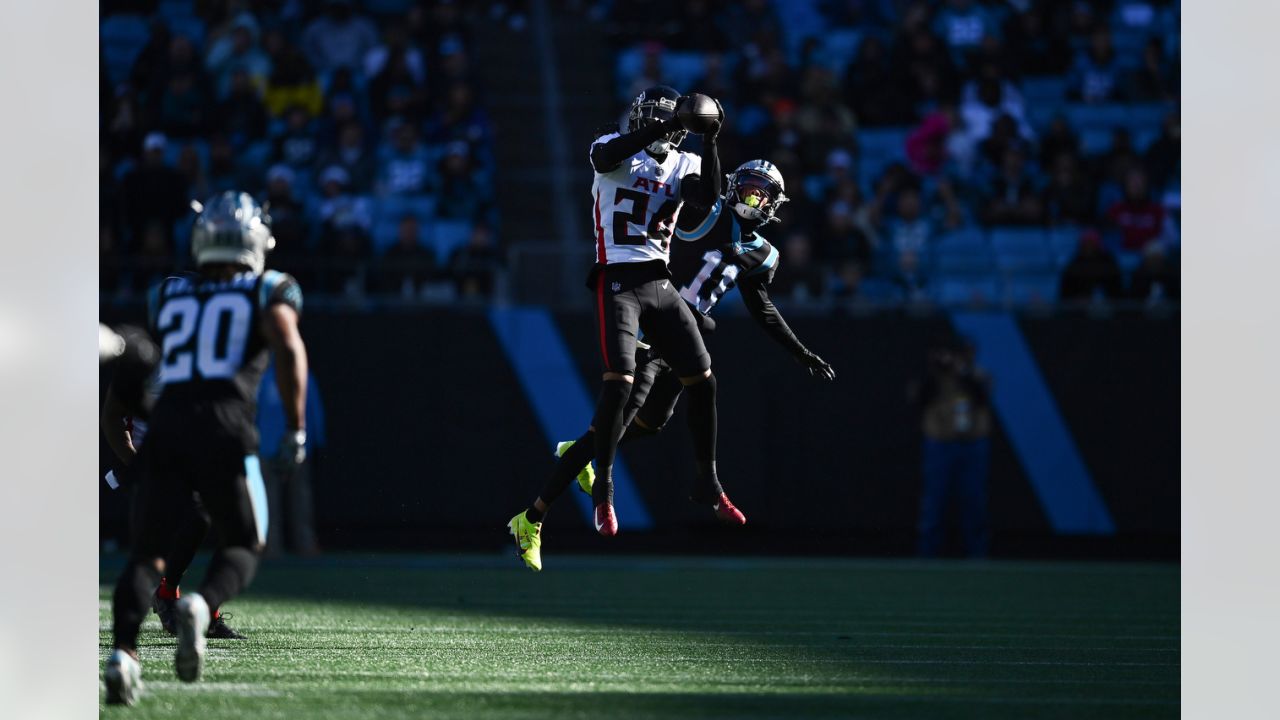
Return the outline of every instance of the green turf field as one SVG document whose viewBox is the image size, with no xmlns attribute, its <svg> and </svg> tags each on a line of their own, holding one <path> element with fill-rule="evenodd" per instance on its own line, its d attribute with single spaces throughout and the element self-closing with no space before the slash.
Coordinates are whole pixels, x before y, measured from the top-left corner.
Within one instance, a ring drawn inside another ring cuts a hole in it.
<svg viewBox="0 0 1280 720">
<path fill-rule="evenodd" d="M 172 641 L 150 616 L 140 641 L 147 693 L 134 709 L 106 708 L 108 716 L 172 718 L 649 718 L 1175 718 L 1179 711 L 1179 572 L 1177 566 L 706 558 L 568 557 L 548 554 L 543 574 L 528 573 L 512 556 L 345 556 L 317 561 L 266 562 L 250 592 L 227 608 L 248 641 L 211 641 L 204 680 L 184 685 L 172 675 Z M 119 562 L 102 562 L 100 654 L 104 661 L 110 646 L 110 590 Z"/>
</svg>

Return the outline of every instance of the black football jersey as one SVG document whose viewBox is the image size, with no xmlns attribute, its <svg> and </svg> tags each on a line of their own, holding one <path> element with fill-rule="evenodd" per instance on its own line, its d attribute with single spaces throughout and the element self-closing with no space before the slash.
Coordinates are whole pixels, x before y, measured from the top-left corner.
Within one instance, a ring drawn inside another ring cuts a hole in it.
<svg viewBox="0 0 1280 720">
<path fill-rule="evenodd" d="M 301 313 L 302 297 L 300 286 L 289 274 L 269 270 L 259 276 L 247 271 L 224 280 L 206 278 L 194 272 L 168 278 L 150 292 L 148 305 L 149 327 L 161 349 L 157 378 L 159 394 L 153 416 L 157 424 L 166 411 L 184 411 L 200 406 L 217 406 L 215 412 L 222 423 L 237 426 L 254 423 L 259 385 L 270 355 L 260 328 L 262 314 L 272 304 L 285 303 Z"/>
<path fill-rule="evenodd" d="M 778 266 L 779 251 L 756 232 L 744 236 L 738 218 L 720 199 L 712 206 L 706 216 L 692 229 L 679 228 L 676 232 L 677 241 L 672 244 L 670 270 L 681 296 L 700 313 L 709 314 L 719 300 L 745 278 L 758 277 L 766 284 L 771 282 Z"/>
</svg>

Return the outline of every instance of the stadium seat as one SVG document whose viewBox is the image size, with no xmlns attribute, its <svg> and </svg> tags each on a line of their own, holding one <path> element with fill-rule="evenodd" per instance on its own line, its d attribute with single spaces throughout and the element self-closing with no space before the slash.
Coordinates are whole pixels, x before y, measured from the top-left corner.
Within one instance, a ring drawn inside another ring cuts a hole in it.
<svg viewBox="0 0 1280 720">
<path fill-rule="evenodd" d="M 1057 299 L 1059 278 L 1056 274 L 1044 273 L 1017 275 L 1007 278 L 1005 284 L 1005 301 L 1013 305 L 1022 306 L 1054 303 Z"/>
<path fill-rule="evenodd" d="M 996 302 L 1000 296 L 998 283 L 994 278 L 974 275 L 945 275 L 935 278 L 930 287 L 934 300 L 940 304 L 953 306 L 962 305 L 987 304 Z"/>
<path fill-rule="evenodd" d="M 816 62 L 830 69 L 838 78 L 842 76 L 855 57 L 863 35 L 860 31 L 852 29 L 829 30 L 822 38 L 822 44 L 815 58 Z"/>
<path fill-rule="evenodd" d="M 1045 233 L 1037 228 L 998 228 L 992 230 L 990 237 L 997 267 L 1003 272 L 1017 272 L 1046 271 L 1053 268 L 1053 260 L 1049 250 Z"/>
<path fill-rule="evenodd" d="M 986 237 L 980 228 L 974 227 L 967 227 L 941 234 L 935 239 L 936 247 L 949 249 L 954 248 L 959 249 L 988 250 L 990 246 Z"/>
<path fill-rule="evenodd" d="M 157 6 L 157 14 L 161 17 L 168 19 L 182 17 L 196 17 L 195 4 L 195 0 L 160 0 Z"/>
<path fill-rule="evenodd" d="M 173 35 L 186 37 L 198 48 L 203 46 L 206 30 L 204 21 L 197 16 L 179 16 L 167 18 L 165 22 Z"/>
<path fill-rule="evenodd" d="M 113 84 L 118 84 L 126 79 L 136 59 L 150 37 L 148 24 L 145 18 L 135 15 L 113 15 L 104 19 L 100 26 L 100 44 L 103 60 L 106 66 L 108 77 Z"/>
<path fill-rule="evenodd" d="M 428 232 L 430 244 L 434 247 L 437 257 L 441 264 L 447 263 L 454 251 L 468 243 L 474 229 L 474 224 L 467 220 L 442 220 L 435 223 Z"/>
<path fill-rule="evenodd" d="M 1080 228 L 1072 226 L 1053 227 L 1048 231 L 1047 238 L 1050 252 L 1055 262 L 1060 268 L 1068 264 L 1075 254 L 1079 245 Z"/>
<path fill-rule="evenodd" d="M 1063 76 L 1046 76 L 1044 77 L 1031 77 L 1024 79 L 1021 83 L 1021 92 L 1029 112 L 1034 106 L 1047 106 L 1051 109 L 1056 110 L 1057 106 L 1061 105 L 1066 95 L 1067 81 Z"/>
</svg>

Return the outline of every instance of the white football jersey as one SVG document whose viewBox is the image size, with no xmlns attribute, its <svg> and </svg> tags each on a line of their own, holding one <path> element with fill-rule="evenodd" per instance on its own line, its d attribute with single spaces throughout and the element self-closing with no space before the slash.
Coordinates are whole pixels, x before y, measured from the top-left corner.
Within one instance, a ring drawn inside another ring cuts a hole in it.
<svg viewBox="0 0 1280 720">
<path fill-rule="evenodd" d="M 661 163 L 642 150 L 624 161 L 609 173 L 595 173 L 593 185 L 593 217 L 596 240 L 596 260 L 600 265 L 657 260 L 668 261 L 670 242 L 682 204 L 680 193 L 683 178 L 700 173 L 701 156 L 677 150 L 670 151 Z M 591 147 L 619 137 L 619 133 L 609 133 L 596 139 Z"/>
</svg>

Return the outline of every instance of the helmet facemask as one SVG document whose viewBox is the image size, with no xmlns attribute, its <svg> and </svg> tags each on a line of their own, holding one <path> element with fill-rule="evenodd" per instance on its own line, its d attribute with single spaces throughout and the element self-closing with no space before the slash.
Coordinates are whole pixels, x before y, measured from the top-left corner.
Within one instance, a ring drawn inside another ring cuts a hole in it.
<svg viewBox="0 0 1280 720">
<path fill-rule="evenodd" d="M 740 218 L 746 221 L 764 224 L 777 220 L 775 214 L 778 208 L 788 200 L 781 188 L 772 178 L 757 172 L 740 170 L 728 178 L 727 203 Z"/>
<path fill-rule="evenodd" d="M 635 131 L 654 123 L 665 122 L 675 116 L 675 102 L 667 98 L 659 97 L 651 100 L 645 100 L 637 102 L 633 105 L 628 115 L 628 127 L 629 131 Z M 687 134 L 687 130 L 679 129 L 668 133 L 646 146 L 647 151 L 655 155 L 664 155 L 672 151 L 682 143 Z"/>
</svg>

